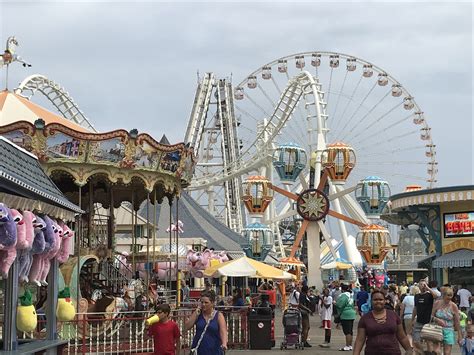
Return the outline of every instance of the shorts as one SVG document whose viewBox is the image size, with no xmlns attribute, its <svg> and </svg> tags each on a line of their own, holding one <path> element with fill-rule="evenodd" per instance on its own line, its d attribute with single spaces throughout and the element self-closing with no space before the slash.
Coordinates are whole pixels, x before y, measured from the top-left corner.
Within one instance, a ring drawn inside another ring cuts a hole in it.
<svg viewBox="0 0 474 355">
<path fill-rule="evenodd" d="M 412 334 L 413 338 L 413 341 L 416 342 L 420 343 L 421 341 L 421 331 L 424 325 L 424 324 L 417 322 L 415 322 L 412 326 L 413 330 Z"/>
<path fill-rule="evenodd" d="M 443 328 L 443 343 L 446 345 L 454 345 L 455 341 L 454 331 L 453 328 Z"/>
<path fill-rule="evenodd" d="M 354 320 L 347 320 L 341 319 L 341 323 L 344 335 L 353 335 L 353 326 Z"/>
<path fill-rule="evenodd" d="M 406 318 L 402 321 L 404 322 L 405 330 L 406 334 L 410 334 L 411 336 L 412 330 L 412 319 L 410 318 Z"/>
<path fill-rule="evenodd" d="M 331 329 L 331 320 L 324 320 L 323 319 L 322 324 L 325 330 L 326 329 Z"/>
</svg>

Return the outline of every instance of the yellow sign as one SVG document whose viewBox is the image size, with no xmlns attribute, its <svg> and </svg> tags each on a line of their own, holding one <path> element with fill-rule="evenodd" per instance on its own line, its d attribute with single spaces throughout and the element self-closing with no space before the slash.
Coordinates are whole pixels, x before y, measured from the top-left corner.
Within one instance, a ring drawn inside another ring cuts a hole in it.
<svg viewBox="0 0 474 355">
<path fill-rule="evenodd" d="M 443 246 L 443 254 L 449 253 L 459 249 L 467 249 L 474 250 L 474 241 L 472 238 L 468 239 L 467 238 L 465 239 L 460 239 L 453 242 L 449 244 Z"/>
<path fill-rule="evenodd" d="M 406 275 L 406 282 L 409 283 L 413 283 L 414 280 L 413 271 L 408 271 Z"/>
</svg>

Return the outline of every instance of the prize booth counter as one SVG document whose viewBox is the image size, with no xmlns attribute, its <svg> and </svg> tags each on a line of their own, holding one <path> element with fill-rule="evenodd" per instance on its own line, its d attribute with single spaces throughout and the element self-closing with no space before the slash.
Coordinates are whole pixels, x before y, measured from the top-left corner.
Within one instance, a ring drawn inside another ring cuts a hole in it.
<svg viewBox="0 0 474 355">
<path fill-rule="evenodd" d="M 2 157 L 0 161 L 0 238 L 3 238 L 0 250 L 0 263 L 4 289 L 4 297 L 3 322 L 1 330 L 1 354 L 33 354 L 38 353 L 57 354 L 68 341 L 58 339 L 56 311 L 58 304 L 58 259 L 54 257 L 45 259 L 41 282 L 36 283 L 47 290 L 46 311 L 46 335 L 44 340 L 21 339 L 17 337 L 30 326 L 36 327 L 37 319 L 36 309 L 31 303 L 31 294 L 28 290 L 37 286 L 30 283 L 27 288 L 25 281 L 29 274 L 24 274 L 25 259 L 32 263 L 31 272 L 34 268 L 35 259 L 31 250 L 35 246 L 42 229 L 37 224 L 45 223 L 42 227 L 46 229 L 50 220 L 55 226 L 62 225 L 61 230 L 71 230 L 67 226 L 84 212 L 67 199 L 44 172 L 37 157 L 0 136 L 0 153 Z M 25 247 L 28 235 L 31 235 L 29 248 Z M 65 256 L 69 256 L 69 248 Z"/>
</svg>

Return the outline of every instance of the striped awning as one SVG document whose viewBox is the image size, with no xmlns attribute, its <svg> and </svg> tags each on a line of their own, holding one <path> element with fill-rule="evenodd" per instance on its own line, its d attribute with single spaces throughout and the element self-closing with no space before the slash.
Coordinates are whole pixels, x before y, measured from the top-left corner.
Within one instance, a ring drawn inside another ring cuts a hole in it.
<svg viewBox="0 0 474 355">
<path fill-rule="evenodd" d="M 473 263 L 472 262 L 474 258 L 474 250 L 464 249 L 460 249 L 455 251 L 441 256 L 437 258 L 433 262 L 433 268 L 442 268 L 463 267 L 471 267 Z"/>
</svg>

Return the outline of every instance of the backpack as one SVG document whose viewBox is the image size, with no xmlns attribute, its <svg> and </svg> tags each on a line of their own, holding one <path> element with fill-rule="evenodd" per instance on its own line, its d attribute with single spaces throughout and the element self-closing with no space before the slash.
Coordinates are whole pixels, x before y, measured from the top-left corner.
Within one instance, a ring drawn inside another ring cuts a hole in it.
<svg viewBox="0 0 474 355">
<path fill-rule="evenodd" d="M 369 293 L 367 301 L 361 307 L 361 311 L 363 314 L 367 314 L 368 313 L 372 310 L 371 307 L 371 294 Z"/>
</svg>

